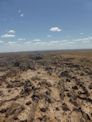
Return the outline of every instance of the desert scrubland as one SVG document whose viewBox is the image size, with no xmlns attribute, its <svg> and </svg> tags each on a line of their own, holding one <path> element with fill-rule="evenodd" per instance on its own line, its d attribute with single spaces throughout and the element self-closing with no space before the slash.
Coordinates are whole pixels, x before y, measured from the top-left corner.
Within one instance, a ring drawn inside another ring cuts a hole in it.
<svg viewBox="0 0 92 122">
<path fill-rule="evenodd" d="M 9 53 L 0 54 L 0 122 L 92 122 L 92 50 L 85 50 L 75 51 L 71 50 L 73 51 L 62 51 L 40 52 L 33 52 Z"/>
</svg>

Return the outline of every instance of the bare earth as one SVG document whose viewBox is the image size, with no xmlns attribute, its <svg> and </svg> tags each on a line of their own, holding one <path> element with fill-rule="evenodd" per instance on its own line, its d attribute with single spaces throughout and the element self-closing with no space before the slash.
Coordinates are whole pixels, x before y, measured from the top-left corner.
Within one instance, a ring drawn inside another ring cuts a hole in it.
<svg viewBox="0 0 92 122">
<path fill-rule="evenodd" d="M 33 53 L 29 52 L 23 53 L 14 53 L 0 54 L 0 122 L 92 122 L 92 50 L 88 50 L 80 51 L 82 50 L 78 51 L 61 51 L 47 52 Z"/>
</svg>

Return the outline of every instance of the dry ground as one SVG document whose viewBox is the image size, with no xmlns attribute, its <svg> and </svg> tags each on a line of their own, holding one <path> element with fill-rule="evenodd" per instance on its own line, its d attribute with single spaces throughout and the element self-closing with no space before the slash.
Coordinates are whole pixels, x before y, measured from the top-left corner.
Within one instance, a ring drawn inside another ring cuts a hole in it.
<svg viewBox="0 0 92 122">
<path fill-rule="evenodd" d="M 18 53 L 0 54 L 0 122 L 92 122 L 92 50 L 85 50 L 81 51 L 64 51 L 32 53 L 29 52 L 25 53 Z"/>
</svg>

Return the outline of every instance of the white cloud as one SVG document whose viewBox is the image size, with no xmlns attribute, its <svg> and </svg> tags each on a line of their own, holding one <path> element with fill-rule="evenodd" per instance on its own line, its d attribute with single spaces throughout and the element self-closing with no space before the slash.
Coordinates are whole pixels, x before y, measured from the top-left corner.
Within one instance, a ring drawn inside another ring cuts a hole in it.
<svg viewBox="0 0 92 122">
<path fill-rule="evenodd" d="M 73 40 L 78 42 L 79 40 L 79 42 L 88 41 L 86 40 L 91 41 L 92 41 L 92 36 L 83 38 L 75 39 Z"/>
<path fill-rule="evenodd" d="M 18 38 L 18 41 L 25 41 L 27 39 L 23 38 Z"/>
<path fill-rule="evenodd" d="M 13 34 L 17 33 L 16 32 L 15 30 L 9 30 L 8 33 Z"/>
<path fill-rule="evenodd" d="M 20 17 L 24 17 L 24 12 L 23 14 L 22 10 L 19 9 L 18 12 Z"/>
<path fill-rule="evenodd" d="M 41 39 L 34 39 L 33 42 L 41 42 Z"/>
<path fill-rule="evenodd" d="M 20 17 L 24 17 L 24 13 L 22 13 L 21 12 Z"/>
<path fill-rule="evenodd" d="M 25 42 L 25 44 L 28 44 L 32 46 L 32 45 L 36 46 L 40 45 L 38 46 L 43 46 L 45 48 L 46 47 L 50 47 L 48 48 L 52 47 L 51 48 L 56 46 L 58 50 L 58 47 L 64 48 L 68 47 L 67 48 L 71 46 L 71 48 L 75 47 L 78 48 L 80 44 L 80 47 L 82 47 L 86 44 L 89 44 L 87 45 L 91 44 L 92 38 L 92 37 L 87 37 L 85 38 L 71 39 L 72 40 L 66 39 L 68 40 L 49 40 L 51 41 L 44 40 L 36 39 L 29 41 Z"/>
<path fill-rule="evenodd" d="M 5 42 L 1 40 L 0 41 L 1 44 Z"/>
<path fill-rule="evenodd" d="M 13 45 L 11 44 L 16 44 L 16 42 L 9 41 L 8 44 Z"/>
<path fill-rule="evenodd" d="M 1 38 L 14 38 L 16 36 L 13 34 L 7 34 L 9 33 L 2 35 Z"/>
<path fill-rule="evenodd" d="M 81 43 L 86 43 L 86 44 L 91 42 L 89 41 L 91 40 L 85 40 Z"/>
<path fill-rule="evenodd" d="M 48 43 L 51 44 L 61 43 L 59 42 L 61 41 L 56 40 L 52 40 Z"/>
<path fill-rule="evenodd" d="M 83 31 L 82 33 L 81 31 L 80 35 L 84 35 Z"/>
<path fill-rule="evenodd" d="M 31 41 L 27 41 L 23 43 L 26 44 L 28 45 L 32 43 Z"/>
<path fill-rule="evenodd" d="M 63 30 L 58 27 L 52 27 L 51 26 L 50 31 L 55 32 L 61 32 Z"/>
<path fill-rule="evenodd" d="M 81 49 L 86 48 L 84 49 L 88 48 L 92 48 L 92 36 L 88 37 L 75 39 L 59 40 L 48 40 L 50 41 L 46 40 L 42 40 L 38 38 L 39 39 L 35 39 L 22 42 L 24 41 L 17 41 L 19 40 L 15 41 L 4 41 L 3 45 L 4 46 L 0 47 L 0 51 L 3 51 L 1 50 L 6 51 L 28 51 L 43 50 L 52 50 L 57 49 L 55 50 L 62 49 Z"/>
<path fill-rule="evenodd" d="M 32 39 L 34 40 L 29 40 L 24 42 L 24 44 L 38 44 L 39 42 L 39 44 L 43 42 L 41 39 Z"/>
<path fill-rule="evenodd" d="M 2 35 L 1 34 L 1 38 L 13 38 L 17 35 L 15 35 L 16 31 L 14 30 L 9 30 L 8 32 Z"/>
</svg>

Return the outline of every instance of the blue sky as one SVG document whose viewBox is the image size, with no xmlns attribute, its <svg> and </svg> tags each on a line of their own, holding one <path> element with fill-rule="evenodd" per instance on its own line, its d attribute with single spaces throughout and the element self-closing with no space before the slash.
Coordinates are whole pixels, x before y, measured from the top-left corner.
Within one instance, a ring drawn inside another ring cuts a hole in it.
<svg viewBox="0 0 92 122">
<path fill-rule="evenodd" d="M 19 51 L 43 50 L 60 49 L 75 49 L 92 48 L 92 0 L 0 0 L 0 52 Z"/>
</svg>

